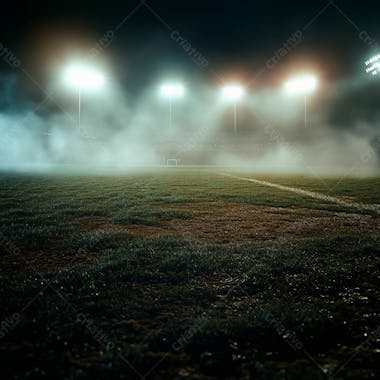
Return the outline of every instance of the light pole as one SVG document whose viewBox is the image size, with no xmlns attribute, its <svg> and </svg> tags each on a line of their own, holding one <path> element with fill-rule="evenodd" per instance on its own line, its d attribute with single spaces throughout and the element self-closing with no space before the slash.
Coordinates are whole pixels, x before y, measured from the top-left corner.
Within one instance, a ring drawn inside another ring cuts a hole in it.
<svg viewBox="0 0 380 380">
<path fill-rule="evenodd" d="M 304 117 L 305 129 L 307 126 L 307 105 L 308 95 L 315 91 L 318 85 L 318 81 L 316 77 L 312 75 L 305 75 L 297 77 L 288 80 L 284 85 L 286 93 L 293 95 L 304 95 Z"/>
<path fill-rule="evenodd" d="M 68 67 L 65 77 L 67 83 L 78 91 L 78 125 L 79 131 L 81 128 L 81 118 L 82 96 L 82 91 L 87 90 L 94 90 L 100 88 L 104 83 L 104 78 L 102 74 L 96 70 L 92 68 L 79 65 L 73 65 Z"/>
<path fill-rule="evenodd" d="M 169 103 L 169 128 L 171 129 L 172 125 L 173 115 L 173 100 L 179 98 L 183 96 L 185 92 L 185 89 L 183 85 L 179 83 L 169 83 L 167 84 L 163 84 L 160 88 L 160 92 L 162 96 L 168 99 Z"/>
<path fill-rule="evenodd" d="M 235 135 L 237 132 L 237 104 L 243 97 L 245 93 L 245 92 L 244 88 L 240 85 L 236 84 L 231 84 L 224 86 L 221 93 L 223 98 L 228 101 L 233 103 L 233 108 L 234 130 Z"/>
<path fill-rule="evenodd" d="M 80 131 L 81 128 L 81 86 L 78 86 L 78 127 Z"/>
</svg>

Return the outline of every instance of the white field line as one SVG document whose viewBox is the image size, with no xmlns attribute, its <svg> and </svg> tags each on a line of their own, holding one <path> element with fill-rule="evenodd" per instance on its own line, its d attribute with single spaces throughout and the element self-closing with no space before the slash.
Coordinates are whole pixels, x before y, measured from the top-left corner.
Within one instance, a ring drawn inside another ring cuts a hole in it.
<svg viewBox="0 0 380 380">
<path fill-rule="evenodd" d="M 282 185 L 260 180 L 255 179 L 236 176 L 228 173 L 219 172 L 219 174 L 239 180 L 252 182 L 257 184 L 275 188 L 286 191 L 295 193 L 317 199 L 337 204 L 348 208 L 352 208 L 363 211 L 370 211 L 380 213 L 380 205 L 374 204 L 367 204 L 356 202 L 351 202 L 331 196 L 322 194 L 317 192 L 309 191 L 293 187 L 287 186 Z"/>
</svg>

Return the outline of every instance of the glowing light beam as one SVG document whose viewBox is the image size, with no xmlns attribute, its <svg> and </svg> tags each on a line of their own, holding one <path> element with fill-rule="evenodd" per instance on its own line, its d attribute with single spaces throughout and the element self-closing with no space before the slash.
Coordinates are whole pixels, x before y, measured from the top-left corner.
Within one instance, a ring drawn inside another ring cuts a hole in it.
<svg viewBox="0 0 380 380">
<path fill-rule="evenodd" d="M 308 74 L 293 78 L 284 83 L 284 88 L 287 94 L 292 95 L 304 95 L 304 117 L 305 129 L 307 126 L 308 117 L 307 110 L 307 104 L 308 96 L 317 89 L 318 85 L 318 79 L 313 75 Z"/>
<path fill-rule="evenodd" d="M 245 94 L 245 90 L 244 87 L 238 84 L 228 84 L 223 87 L 221 91 L 222 98 L 230 102 L 233 102 L 234 120 L 234 132 L 236 135 L 237 131 L 237 116 L 238 118 L 237 109 L 237 103 L 243 98 Z"/>
<path fill-rule="evenodd" d="M 83 65 L 73 64 L 66 69 L 65 76 L 66 82 L 72 87 L 78 91 L 78 125 L 79 131 L 81 128 L 81 119 L 82 97 L 82 90 L 94 90 L 100 88 L 104 84 L 105 80 L 104 76 L 100 72 L 95 69 L 91 67 L 87 67 Z"/>
<path fill-rule="evenodd" d="M 161 95 L 169 100 L 169 126 L 170 130 L 172 128 L 173 120 L 173 99 L 183 97 L 185 93 L 185 88 L 182 84 L 178 83 L 167 83 L 162 85 L 161 84 L 160 91 Z"/>
</svg>

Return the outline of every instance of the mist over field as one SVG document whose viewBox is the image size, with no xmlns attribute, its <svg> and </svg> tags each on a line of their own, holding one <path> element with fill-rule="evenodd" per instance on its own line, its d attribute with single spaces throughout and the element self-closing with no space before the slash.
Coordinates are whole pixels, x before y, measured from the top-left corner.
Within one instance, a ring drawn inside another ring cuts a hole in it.
<svg viewBox="0 0 380 380">
<path fill-rule="evenodd" d="M 111 379 L 148 380 L 178 379 L 217 380 L 380 379 L 380 102 L 380 3 L 367 0 L 215 1 L 134 0 L 119 1 L 43 1 L 8 2 L 0 27 L 0 363 L 1 379 L 107 380 Z"/>
<path fill-rule="evenodd" d="M 187 89 L 184 97 L 173 101 L 173 123 L 169 126 L 169 105 L 167 99 L 160 97 L 157 81 L 133 96 L 110 81 L 101 92 L 84 93 L 82 97 L 82 126 L 80 131 L 77 124 L 77 100 L 75 92 L 57 87 L 51 89 L 52 97 L 39 102 L 21 101 L 22 96 L 17 88 L 17 78 L 2 79 L 4 98 L 1 105 L 0 120 L 0 165 L 2 169 L 53 169 L 66 165 L 76 167 L 116 167 L 124 169 L 135 166 L 148 166 L 165 165 L 168 159 L 177 159 L 180 165 L 206 165 L 239 166 L 260 171 L 309 172 L 315 170 L 329 172 L 337 172 L 355 168 L 362 173 L 377 172 L 379 167 L 380 138 L 379 129 L 380 114 L 376 104 L 380 91 L 377 81 L 363 79 L 332 85 L 324 82 L 323 94 L 312 95 L 308 102 L 308 127 L 304 128 L 304 100 L 302 96 L 289 97 L 279 88 L 255 89 L 253 84 L 238 107 L 238 133 L 234 134 L 232 105 L 221 100 L 218 87 L 197 82 L 185 83 Z M 18 101 L 17 109 L 11 107 Z"/>
</svg>

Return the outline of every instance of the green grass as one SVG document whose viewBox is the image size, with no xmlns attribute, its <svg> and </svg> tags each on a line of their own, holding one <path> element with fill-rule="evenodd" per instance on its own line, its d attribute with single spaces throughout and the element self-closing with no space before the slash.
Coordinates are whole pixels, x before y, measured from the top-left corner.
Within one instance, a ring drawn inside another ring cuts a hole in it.
<svg viewBox="0 0 380 380">
<path fill-rule="evenodd" d="M 314 235 L 295 239 L 286 235 L 267 241 L 253 239 L 228 243 L 200 240 L 193 234 L 176 235 L 169 231 L 139 235 L 119 227 L 134 225 L 137 230 L 164 227 L 168 221 L 186 224 L 202 216 L 201 211 L 214 207 L 220 212 L 234 204 L 273 208 L 273 218 L 284 218 L 293 210 L 306 209 L 311 217 L 346 216 L 347 209 L 320 201 L 206 172 L 167 172 L 120 177 L 3 176 L 0 181 L 0 230 L 2 234 L 2 274 L 0 278 L 1 321 L 15 313 L 21 313 L 21 322 L 0 340 L 0 354 L 4 377 L 35 378 L 49 377 L 81 379 L 138 378 L 135 369 L 144 375 L 163 358 L 147 378 L 158 379 L 218 379 L 222 378 L 289 379 L 325 379 L 339 369 L 336 379 L 363 379 L 380 377 L 379 340 L 373 339 L 367 347 L 360 347 L 379 326 L 379 298 L 380 260 L 378 218 L 372 215 L 352 214 L 352 218 L 359 218 L 368 228 L 316 230 Z M 377 200 L 377 178 L 347 179 L 340 182 L 334 195 L 351 194 L 356 199 L 371 203 Z M 323 192 L 324 186 L 314 178 L 266 177 L 266 180 Z M 20 249 L 22 254 L 12 256 L 7 240 Z M 13 267 L 13 262 L 25 260 L 28 264 Z M 84 314 L 87 323 L 78 321 Z M 351 355 L 353 359 L 340 368 Z M 299 221 L 308 215 L 300 214 Z M 102 230 L 98 225 L 111 227 Z"/>
</svg>

